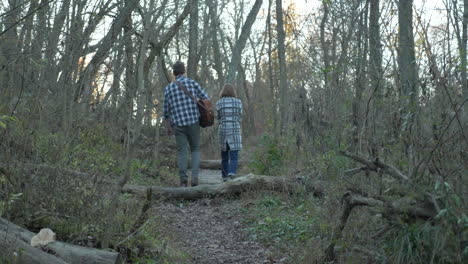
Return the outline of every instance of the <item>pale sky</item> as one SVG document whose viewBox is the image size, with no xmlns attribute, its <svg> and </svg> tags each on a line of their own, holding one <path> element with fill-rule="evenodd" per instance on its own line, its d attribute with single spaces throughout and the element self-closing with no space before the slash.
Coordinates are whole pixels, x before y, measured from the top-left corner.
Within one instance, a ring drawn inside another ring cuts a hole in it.
<svg viewBox="0 0 468 264">
<path fill-rule="evenodd" d="M 284 5 L 286 6 L 290 3 L 295 3 L 297 6 L 306 10 L 309 10 L 316 7 L 321 5 L 322 1 L 320 0 L 283 0 Z M 421 6 L 422 2 L 426 2 L 426 6 L 441 8 L 445 7 L 444 6 L 442 0 L 414 0 L 414 4 L 417 6 Z M 382 0 L 380 4 L 387 2 L 392 1 L 390 0 Z"/>
<path fill-rule="evenodd" d="M 414 0 L 414 7 L 419 10 L 422 6 L 426 15 L 423 17 L 427 20 L 430 19 L 433 24 L 437 24 L 441 22 L 445 21 L 445 12 L 442 16 L 440 13 L 440 9 L 445 9 L 445 6 L 443 0 Z M 312 10 L 316 9 L 321 6 L 323 0 L 283 0 L 283 8 L 287 7 L 290 3 L 294 3 L 297 7 L 297 11 L 301 14 L 308 14 Z M 395 0 L 380 0 L 381 4 L 389 3 Z"/>
</svg>

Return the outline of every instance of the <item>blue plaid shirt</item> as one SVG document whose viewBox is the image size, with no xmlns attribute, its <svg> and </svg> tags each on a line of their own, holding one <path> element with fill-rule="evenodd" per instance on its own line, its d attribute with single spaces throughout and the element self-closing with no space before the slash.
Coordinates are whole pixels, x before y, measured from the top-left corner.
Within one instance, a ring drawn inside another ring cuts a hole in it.
<svg viewBox="0 0 468 264">
<path fill-rule="evenodd" d="M 192 98 L 187 95 L 174 81 L 165 87 L 164 96 L 164 102 L 163 107 L 164 119 L 170 119 L 172 124 L 179 126 L 188 126 L 199 122 L 200 117 L 197 105 Z M 176 81 L 181 82 L 192 95 L 196 98 L 205 99 L 209 99 L 207 94 L 197 82 L 182 75 L 176 76 Z"/>
</svg>

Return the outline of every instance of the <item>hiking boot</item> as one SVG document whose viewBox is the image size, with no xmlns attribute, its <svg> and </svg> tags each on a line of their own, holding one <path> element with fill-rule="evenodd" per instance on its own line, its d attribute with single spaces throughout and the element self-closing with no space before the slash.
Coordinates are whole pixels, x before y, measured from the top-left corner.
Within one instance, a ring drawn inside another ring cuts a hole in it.
<svg viewBox="0 0 468 264">
<path fill-rule="evenodd" d="M 224 177 L 222 178 L 223 182 L 227 182 L 232 180 L 231 177 L 227 176 L 229 177 Z"/>
<path fill-rule="evenodd" d="M 198 177 L 194 178 L 196 177 L 192 177 L 191 182 L 191 186 L 194 187 L 199 185 L 198 182 Z"/>
</svg>

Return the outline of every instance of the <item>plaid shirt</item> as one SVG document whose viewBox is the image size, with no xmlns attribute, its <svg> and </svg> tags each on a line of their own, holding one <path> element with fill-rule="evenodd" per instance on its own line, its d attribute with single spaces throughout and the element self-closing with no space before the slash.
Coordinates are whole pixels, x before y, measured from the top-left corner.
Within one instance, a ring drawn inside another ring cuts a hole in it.
<svg viewBox="0 0 468 264">
<path fill-rule="evenodd" d="M 164 119 L 170 119 L 172 124 L 179 126 L 188 126 L 199 122 L 200 115 L 197 105 L 192 98 L 185 93 L 174 81 L 165 87 L 164 96 L 164 102 L 163 107 Z M 206 93 L 197 82 L 182 75 L 176 76 L 176 81 L 181 82 L 192 95 L 196 98 L 205 99 L 210 99 Z"/>
<path fill-rule="evenodd" d="M 242 150 L 242 139 L 241 132 L 240 123 L 242 119 L 242 115 L 243 109 L 241 100 L 231 97 L 222 97 L 216 104 L 218 116 L 219 124 L 219 131 L 220 147 L 222 151 L 226 151 L 226 143 L 229 144 L 230 150 Z"/>
</svg>

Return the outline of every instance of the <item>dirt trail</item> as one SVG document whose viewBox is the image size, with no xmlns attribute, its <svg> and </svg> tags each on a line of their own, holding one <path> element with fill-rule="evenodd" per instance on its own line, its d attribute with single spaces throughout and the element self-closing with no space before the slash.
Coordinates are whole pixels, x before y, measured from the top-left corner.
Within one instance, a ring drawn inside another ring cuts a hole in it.
<svg viewBox="0 0 468 264">
<path fill-rule="evenodd" d="M 219 198 L 215 198 L 189 202 L 166 202 L 156 205 L 155 209 L 164 221 L 165 225 L 176 240 L 174 243 L 184 251 L 191 255 L 192 263 L 201 264 L 219 264 L 223 263 L 232 264 L 250 264 L 273 263 L 281 263 L 283 262 L 274 260 L 270 257 L 271 253 L 261 245 L 247 232 L 242 224 L 242 217 L 240 209 L 243 205 L 242 201 Z M 199 182 L 202 184 L 217 184 L 221 183 L 220 171 L 205 170 L 201 170 Z"/>
</svg>

